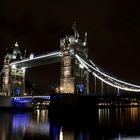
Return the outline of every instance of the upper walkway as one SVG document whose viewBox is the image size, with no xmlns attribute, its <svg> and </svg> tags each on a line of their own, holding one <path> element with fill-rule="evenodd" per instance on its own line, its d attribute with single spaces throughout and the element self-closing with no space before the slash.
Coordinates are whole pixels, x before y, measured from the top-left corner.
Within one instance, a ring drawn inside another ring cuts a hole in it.
<svg viewBox="0 0 140 140">
<path fill-rule="evenodd" d="M 31 57 L 23 59 L 22 60 L 14 61 L 11 63 L 10 62 L 10 66 L 17 65 L 21 66 L 19 67 L 27 68 L 39 66 L 52 63 L 60 62 L 61 58 L 62 58 L 61 55 L 62 57 L 62 52 L 60 51 L 56 51 L 52 52 L 44 54 L 38 56 L 34 56 L 33 54 L 29 56 Z"/>
</svg>

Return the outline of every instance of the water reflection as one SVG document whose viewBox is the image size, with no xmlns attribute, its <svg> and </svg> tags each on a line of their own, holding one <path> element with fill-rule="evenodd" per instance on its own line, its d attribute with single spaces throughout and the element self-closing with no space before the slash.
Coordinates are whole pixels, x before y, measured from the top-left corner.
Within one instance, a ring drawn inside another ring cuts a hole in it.
<svg viewBox="0 0 140 140">
<path fill-rule="evenodd" d="M 108 108 L 104 108 L 102 109 L 98 109 L 98 114 L 99 126 L 101 123 L 101 125 L 106 123 L 109 124 L 110 120 L 110 109 Z"/>
<path fill-rule="evenodd" d="M 38 109 L 34 111 L 34 116 L 36 120 L 37 123 L 43 123 L 48 122 L 48 110 L 44 109 L 40 110 L 41 109 Z"/>
<path fill-rule="evenodd" d="M 64 127 L 60 127 L 59 140 L 74 140 L 74 131 L 69 131 L 71 130 L 68 131 L 64 129 L 62 128 Z M 81 138 L 80 140 L 82 140 Z"/>
<path fill-rule="evenodd" d="M 78 116 L 66 118 L 65 113 L 60 115 L 58 110 L 58 117 L 57 114 L 53 114 L 49 115 L 49 111 L 47 110 L 35 110 L 32 112 L 22 112 L 4 111 L 0 111 L 0 140 L 26 140 L 30 139 L 37 140 L 41 140 L 45 139 L 50 140 L 96 140 L 131 140 L 136 139 L 134 140 L 140 139 L 140 132 L 139 134 L 140 126 L 140 108 L 136 107 L 133 107 L 129 108 L 100 108 L 96 110 L 97 114 L 93 114 L 93 115 L 90 113 L 83 116 L 84 110 Z M 69 113 L 73 116 L 76 115 L 72 112 Z M 63 117 L 62 118 L 59 116 L 63 115 Z"/>
<path fill-rule="evenodd" d="M 31 111 L 30 113 L 26 112 L 20 113 L 18 112 L 17 114 L 13 114 L 12 119 L 12 136 L 15 135 L 17 136 L 13 138 L 19 140 L 21 138 L 30 138 L 37 139 L 34 137 L 49 137 L 50 133 L 50 123 L 48 121 L 48 110 L 36 110 L 32 113 Z"/>
<path fill-rule="evenodd" d="M 60 127 L 59 140 L 63 140 L 63 127 Z"/>
<path fill-rule="evenodd" d="M 20 113 L 22 114 L 17 114 L 13 115 L 12 126 L 12 132 L 15 133 L 19 133 L 20 130 L 23 130 L 23 133 L 24 131 L 28 126 L 30 122 L 29 123 L 30 119 L 30 115 L 28 114 L 24 114 Z"/>
<path fill-rule="evenodd" d="M 101 127 L 114 127 L 115 125 L 115 128 L 130 126 L 131 126 L 131 127 L 136 125 L 137 127 L 137 122 L 140 121 L 139 114 L 140 112 L 138 107 L 130 107 L 132 108 L 128 107 L 130 108 L 106 108 L 98 109 L 98 125 Z"/>
<path fill-rule="evenodd" d="M 134 121 L 138 120 L 138 108 L 137 107 L 133 107 L 131 108 L 130 109 L 131 121 L 132 121 L 136 122 Z"/>
</svg>

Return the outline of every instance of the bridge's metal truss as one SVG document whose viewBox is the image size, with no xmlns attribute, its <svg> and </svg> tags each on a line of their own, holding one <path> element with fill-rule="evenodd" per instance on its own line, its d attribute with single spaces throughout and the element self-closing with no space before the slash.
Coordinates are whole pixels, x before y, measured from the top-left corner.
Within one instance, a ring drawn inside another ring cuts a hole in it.
<svg viewBox="0 0 140 140">
<path fill-rule="evenodd" d="M 102 70 L 95 64 L 90 60 L 88 62 L 81 58 L 79 55 L 75 54 L 75 56 L 77 59 L 81 64 L 81 65 L 94 75 L 94 76 L 103 82 L 109 85 L 118 89 L 125 90 L 125 91 L 140 92 L 140 86 L 136 85 L 126 82 L 123 81 L 113 77 L 108 74 Z M 24 67 L 29 67 L 29 63 L 31 64 L 32 62 L 36 64 L 39 59 L 43 59 L 41 60 L 43 61 L 48 59 L 49 61 L 47 62 L 47 61 L 44 63 L 49 63 L 49 62 L 51 59 L 55 59 L 55 61 L 60 61 L 60 59 L 61 59 L 63 55 L 61 51 L 57 51 L 55 52 L 49 53 L 44 55 L 38 56 L 31 59 L 30 58 L 24 59 L 20 61 L 16 61 L 11 63 L 10 66 L 15 65 L 23 64 L 21 65 Z"/>
<path fill-rule="evenodd" d="M 88 61 L 90 62 L 87 62 L 81 58 L 81 57 L 76 54 L 75 55 L 75 56 L 80 62 L 84 67 L 85 68 L 90 72 L 96 77 L 100 80 L 107 84 L 111 86 L 122 90 L 136 92 L 140 92 L 140 86 L 128 83 L 121 80 L 115 78 L 107 74 L 105 73 L 107 72 L 102 71 L 99 67 L 90 60 Z"/>
<path fill-rule="evenodd" d="M 13 66 L 14 65 L 26 68 L 34 67 L 46 64 L 52 63 L 59 62 L 62 57 L 61 58 L 62 54 L 61 51 L 56 51 L 48 53 L 42 55 L 36 56 L 34 56 L 27 58 L 17 61 L 15 61 L 9 64 L 11 65 L 9 66 Z"/>
</svg>

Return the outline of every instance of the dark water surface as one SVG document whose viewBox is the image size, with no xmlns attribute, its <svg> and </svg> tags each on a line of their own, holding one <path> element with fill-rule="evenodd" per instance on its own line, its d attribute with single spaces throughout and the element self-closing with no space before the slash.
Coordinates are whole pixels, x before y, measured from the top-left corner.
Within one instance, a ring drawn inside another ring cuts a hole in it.
<svg viewBox="0 0 140 140">
<path fill-rule="evenodd" d="M 140 107 L 130 107 L 128 108 L 108 108 L 96 109 L 91 112 L 90 109 L 87 111 L 83 110 L 74 112 L 72 111 L 63 113 L 63 114 L 59 113 L 59 110 L 57 110 L 57 114 L 54 114 L 52 111 L 46 110 L 22 111 L 8 111 L 0 110 L 0 140 L 57 140 L 140 140 Z"/>
</svg>

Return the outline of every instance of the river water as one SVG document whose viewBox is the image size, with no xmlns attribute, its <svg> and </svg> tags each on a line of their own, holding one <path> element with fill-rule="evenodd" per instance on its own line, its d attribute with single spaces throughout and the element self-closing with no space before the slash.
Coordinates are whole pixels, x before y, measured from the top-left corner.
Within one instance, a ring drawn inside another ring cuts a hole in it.
<svg viewBox="0 0 140 140">
<path fill-rule="evenodd" d="M 52 111 L 45 109 L 39 110 L 39 109 L 32 111 L 12 111 L 0 110 L 0 140 L 140 140 L 140 107 L 130 107 L 128 108 L 99 108 L 92 111 L 88 111 L 83 110 L 79 112 L 70 112 L 66 114 L 59 114 L 59 110 L 57 111 L 58 115 L 52 113 Z"/>
</svg>

